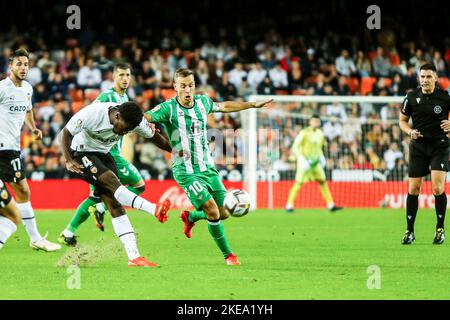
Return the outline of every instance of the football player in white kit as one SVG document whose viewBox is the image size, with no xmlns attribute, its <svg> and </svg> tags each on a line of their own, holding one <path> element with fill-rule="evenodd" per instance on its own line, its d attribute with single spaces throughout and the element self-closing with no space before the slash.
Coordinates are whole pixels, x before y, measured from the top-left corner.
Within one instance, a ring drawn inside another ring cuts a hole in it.
<svg viewBox="0 0 450 320">
<path fill-rule="evenodd" d="M 20 157 L 21 150 L 20 145 L 21 128 L 25 122 L 32 132 L 36 139 L 42 139 L 42 132 L 37 128 L 33 117 L 32 104 L 31 100 L 33 92 L 32 86 L 28 82 L 24 80 L 27 76 L 29 66 L 28 51 L 20 49 L 15 51 L 9 59 L 10 76 L 0 82 L 0 169 L 0 178 L 4 183 L 8 183 L 14 192 L 18 208 L 27 233 L 30 238 L 30 246 L 34 249 L 48 251 L 55 251 L 61 249 L 60 245 L 46 240 L 46 236 L 42 237 L 37 228 L 35 216 L 30 200 L 30 190 L 24 172 L 24 166 Z"/>
<path fill-rule="evenodd" d="M 120 183 L 115 162 L 109 151 L 117 142 L 121 136 L 133 131 L 146 138 L 152 138 L 155 133 L 154 128 L 144 119 L 142 109 L 134 102 L 127 102 L 120 104 L 109 102 L 95 102 L 82 109 L 72 117 L 62 131 L 61 146 L 67 169 L 72 172 L 79 178 L 95 186 L 95 195 L 101 198 L 108 208 L 112 217 L 112 224 L 115 232 L 122 242 L 128 257 L 128 266 L 135 266 L 154 267 L 158 265 L 151 262 L 140 255 L 137 246 L 134 230 L 122 205 L 142 210 L 156 217 L 159 222 L 163 223 L 167 221 L 171 203 L 168 198 L 158 204 L 154 204 L 133 193 Z M 167 146 L 164 150 L 171 151 L 170 144 L 166 141 Z"/>
</svg>

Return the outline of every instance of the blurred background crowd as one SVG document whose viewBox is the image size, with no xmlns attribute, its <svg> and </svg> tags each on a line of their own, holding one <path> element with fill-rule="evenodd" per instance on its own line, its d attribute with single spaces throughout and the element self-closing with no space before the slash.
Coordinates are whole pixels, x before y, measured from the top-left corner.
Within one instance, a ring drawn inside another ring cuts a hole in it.
<svg viewBox="0 0 450 320">
<path fill-rule="evenodd" d="M 5 77 L 8 72 L 8 58 L 13 50 L 23 46 L 31 52 L 28 80 L 34 89 L 33 99 L 35 118 L 44 135 L 43 141 L 34 141 L 25 125 L 21 142 L 29 177 L 35 179 L 67 177 L 56 136 L 73 114 L 95 99 L 100 92 L 112 87 L 112 68 L 117 61 L 131 63 L 133 79 L 127 94 L 147 110 L 174 96 L 172 78 L 175 68 L 186 67 L 194 69 L 198 93 L 207 93 L 216 101 L 247 99 L 251 94 L 292 95 L 350 95 L 403 96 L 418 85 L 417 76 L 418 68 L 425 62 L 432 62 L 437 66 L 440 87 L 445 90 L 450 88 L 450 36 L 446 33 L 448 21 L 438 2 L 423 3 L 412 1 L 402 6 L 401 2 L 382 7 L 382 30 L 366 29 L 366 5 L 339 1 L 323 3 L 274 2 L 267 4 L 228 2 L 220 3 L 204 1 L 167 7 L 167 3 L 156 1 L 149 9 L 144 1 L 122 6 L 118 2 L 106 1 L 97 10 L 81 3 L 82 30 L 68 30 L 65 26 L 67 3 L 59 2 L 49 6 L 47 1 L 17 1 L 16 9 L 23 12 L 23 24 L 12 23 L 7 15 L 1 20 L 0 47 L 0 73 Z M 307 123 L 308 116 L 317 111 L 322 115 L 323 127 L 328 143 L 325 151 L 327 172 L 336 169 L 376 169 L 387 179 L 403 179 L 405 173 L 408 141 L 397 126 L 398 104 L 336 103 L 316 104 L 285 104 L 273 107 L 288 111 L 282 116 L 261 116 L 260 125 L 280 129 L 282 140 L 278 151 L 260 150 L 261 163 L 273 156 L 272 169 L 280 180 L 291 176 L 295 166 L 288 151 L 296 135 Z M 129 137 L 134 143 L 128 145 L 124 153 L 143 173 L 145 178 L 166 179 L 171 177 L 170 160 L 150 143 L 136 137 Z M 209 124 L 214 129 L 237 129 L 241 127 L 240 114 L 212 115 Z M 237 155 L 233 161 L 218 159 L 218 165 L 224 177 L 233 180 L 242 179 L 242 166 Z M 409 18 L 416 12 L 433 12 L 433 19 L 419 22 Z M 233 141 L 231 146 L 218 147 L 222 150 L 229 148 L 240 149 Z M 0 7 L 5 13 L 9 8 L 3 1 Z M 117 21 L 108 20 L 116 12 Z M 431 20 L 444 22 L 437 27 Z M 394 13 L 403 10 L 400 18 Z"/>
</svg>

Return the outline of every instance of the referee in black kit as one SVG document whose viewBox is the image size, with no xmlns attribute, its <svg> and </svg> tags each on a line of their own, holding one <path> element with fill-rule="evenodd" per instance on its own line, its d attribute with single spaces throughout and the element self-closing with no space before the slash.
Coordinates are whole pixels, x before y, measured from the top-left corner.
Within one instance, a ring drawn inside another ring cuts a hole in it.
<svg viewBox="0 0 450 320">
<path fill-rule="evenodd" d="M 409 147 L 409 189 L 406 204 L 407 228 L 401 244 L 410 244 L 415 240 L 414 229 L 414 224 L 418 208 L 418 198 L 420 191 L 423 177 L 431 173 L 432 189 L 435 199 L 435 206 L 437 221 L 433 244 L 442 244 L 444 240 L 444 222 L 447 204 L 447 198 L 445 192 L 445 180 L 448 169 L 449 155 L 449 139 L 446 134 L 450 131 L 449 113 L 450 109 L 450 97 L 448 93 L 436 87 L 437 76 L 435 66 L 429 62 L 420 67 L 419 81 L 421 87 L 408 93 L 404 100 L 399 119 L 399 125 L 401 130 L 409 135 L 411 139 Z M 412 129 L 407 121 L 412 117 Z"/>
</svg>

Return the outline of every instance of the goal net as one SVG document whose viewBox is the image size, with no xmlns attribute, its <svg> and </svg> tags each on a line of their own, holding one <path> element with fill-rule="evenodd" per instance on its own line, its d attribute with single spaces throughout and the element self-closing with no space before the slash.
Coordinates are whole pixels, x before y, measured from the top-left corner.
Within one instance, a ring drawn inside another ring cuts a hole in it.
<svg viewBox="0 0 450 320">
<path fill-rule="evenodd" d="M 291 188 L 295 181 L 296 171 L 296 160 L 291 151 L 291 147 L 295 138 L 302 129 L 308 126 L 309 120 L 313 114 L 320 114 L 321 124 L 327 143 L 324 149 L 325 160 L 322 164 L 334 202 L 339 206 L 360 208 L 381 207 L 402 208 L 404 204 L 407 192 L 407 175 L 409 138 L 401 132 L 398 126 L 398 114 L 404 97 L 339 96 L 265 96 L 255 95 L 249 97 L 248 101 L 261 101 L 275 99 L 269 108 L 249 109 L 242 113 L 242 125 L 247 147 L 243 163 L 244 187 L 255 201 L 253 206 L 259 208 L 284 208 Z M 301 186 L 294 204 L 296 208 L 326 208 L 317 182 L 307 182 Z M 434 203 L 430 182 L 425 181 L 419 201 L 420 207 L 432 207 Z"/>
</svg>

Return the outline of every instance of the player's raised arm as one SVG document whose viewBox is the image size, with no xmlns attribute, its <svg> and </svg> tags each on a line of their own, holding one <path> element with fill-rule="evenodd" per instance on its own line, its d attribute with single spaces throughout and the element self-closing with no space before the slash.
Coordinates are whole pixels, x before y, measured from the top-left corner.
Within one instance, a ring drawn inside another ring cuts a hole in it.
<svg viewBox="0 0 450 320">
<path fill-rule="evenodd" d="M 213 110 L 213 112 L 220 112 L 225 113 L 236 112 L 252 108 L 260 108 L 264 107 L 273 102 L 273 99 L 272 99 L 261 102 L 244 102 L 232 101 L 228 101 L 217 103 L 215 103 Z"/>
</svg>

